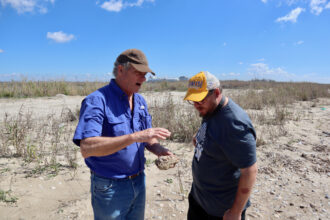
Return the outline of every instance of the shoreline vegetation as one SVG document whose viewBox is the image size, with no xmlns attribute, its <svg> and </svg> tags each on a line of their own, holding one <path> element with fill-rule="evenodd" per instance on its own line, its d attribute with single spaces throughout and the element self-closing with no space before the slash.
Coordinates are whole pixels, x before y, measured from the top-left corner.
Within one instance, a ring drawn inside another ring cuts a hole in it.
<svg viewBox="0 0 330 220">
<path fill-rule="evenodd" d="M 22 80 L 22 81 L 0 82 L 0 98 L 28 98 L 54 96 L 58 94 L 62 94 L 70 96 L 83 96 L 87 95 L 101 87 L 105 86 L 109 82 L 102 82 L 98 81 L 92 82 L 71 82 L 62 80 L 56 81 L 35 81 Z M 230 80 L 221 81 L 222 89 L 233 89 L 256 90 L 262 93 L 271 93 L 292 98 L 297 101 L 306 101 L 318 98 L 325 98 L 330 97 L 330 84 L 323 84 L 307 82 L 278 82 L 271 80 L 252 80 L 248 81 Z M 176 91 L 187 91 L 187 81 L 167 81 L 152 82 L 145 82 L 139 92 L 153 92 Z"/>
<path fill-rule="evenodd" d="M 21 157 L 28 162 L 35 162 L 57 169 L 58 163 L 57 157 L 64 152 L 58 149 L 65 149 L 64 156 L 67 162 L 65 166 L 76 168 L 77 153 L 78 149 L 71 142 L 71 137 L 80 114 L 78 109 L 63 108 L 60 116 L 50 115 L 45 119 L 33 119 L 33 112 L 24 112 L 23 105 L 17 115 L 13 115 L 9 112 L 5 112 L 5 117 L 0 119 L 1 142 L 0 157 Z M 311 101 L 312 107 L 317 105 L 320 98 L 330 98 L 330 84 L 280 82 L 261 80 L 251 81 L 221 81 L 225 96 L 229 93 L 229 97 L 242 107 L 247 110 L 250 117 L 257 128 L 266 126 L 265 129 L 274 132 L 276 129 L 279 136 L 285 132 L 284 124 L 290 120 L 299 121 L 301 116 L 288 110 L 293 103 Z M 146 82 L 140 92 L 152 97 L 155 92 L 163 98 L 149 102 L 149 111 L 153 118 L 153 126 L 166 128 L 172 131 L 171 141 L 183 143 L 189 142 L 199 126 L 200 120 L 197 113 L 185 102 L 175 101 L 171 92 L 184 92 L 187 88 L 187 81 L 180 81 L 175 82 L 163 81 L 159 82 Z M 15 81 L 11 82 L 0 82 L 0 98 L 11 99 L 55 96 L 59 94 L 70 96 L 84 96 L 105 85 L 107 82 L 77 82 L 55 81 Z M 257 137 L 257 146 L 265 144 L 265 135 Z M 273 138 L 278 135 L 269 134 Z M 182 121 L 188 122 L 183 125 Z"/>
</svg>

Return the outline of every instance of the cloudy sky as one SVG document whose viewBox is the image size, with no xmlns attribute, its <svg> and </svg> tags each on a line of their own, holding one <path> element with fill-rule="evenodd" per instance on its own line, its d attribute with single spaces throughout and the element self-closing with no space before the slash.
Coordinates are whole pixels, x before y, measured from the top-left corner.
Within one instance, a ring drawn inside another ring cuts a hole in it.
<svg viewBox="0 0 330 220">
<path fill-rule="evenodd" d="M 169 0 L 0 0 L 0 81 L 28 79 L 29 80 L 110 80 L 114 61 L 119 53 L 128 48 L 138 48 L 144 51 L 148 58 L 151 68 L 161 77 L 173 78 L 185 75 L 189 77 L 203 70 L 213 73 L 221 80 L 236 79 L 240 80 L 261 79 L 269 79 L 279 81 L 306 81 L 324 83 L 330 83 L 330 0 Z"/>
</svg>

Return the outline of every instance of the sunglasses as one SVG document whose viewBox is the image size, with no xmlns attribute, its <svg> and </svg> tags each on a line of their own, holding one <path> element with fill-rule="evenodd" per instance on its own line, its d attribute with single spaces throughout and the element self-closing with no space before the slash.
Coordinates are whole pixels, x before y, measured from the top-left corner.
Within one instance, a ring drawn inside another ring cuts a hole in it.
<svg viewBox="0 0 330 220">
<path fill-rule="evenodd" d="M 209 91 L 205 98 L 202 100 L 198 102 L 189 100 L 186 101 L 190 104 L 193 105 L 195 104 L 200 105 L 204 104 L 207 98 L 207 97 L 211 96 L 214 92 L 214 90 L 209 90 Z"/>
</svg>

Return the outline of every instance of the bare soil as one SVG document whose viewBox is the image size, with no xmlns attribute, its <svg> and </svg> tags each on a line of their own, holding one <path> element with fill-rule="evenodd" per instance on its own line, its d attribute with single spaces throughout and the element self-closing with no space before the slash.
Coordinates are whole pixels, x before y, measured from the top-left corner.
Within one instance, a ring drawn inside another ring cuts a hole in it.
<svg viewBox="0 0 330 220">
<path fill-rule="evenodd" d="M 252 205 L 247 212 L 247 219 L 290 219 L 295 220 L 330 219 L 330 155 L 330 99 L 319 99 L 312 102 L 301 102 L 293 103 L 288 110 L 292 115 L 292 119 L 286 121 L 284 125 L 272 127 L 254 121 L 258 136 L 262 137 L 263 143 L 257 149 L 259 171 L 256 184 L 251 197 Z M 38 175 L 27 175 L 35 168 L 33 164 L 24 162 L 20 157 L 0 158 L 0 189 L 10 193 L 6 196 L 18 199 L 15 203 L 0 201 L 0 219 L 93 219 L 89 190 L 90 184 L 90 173 L 78 151 L 78 168 L 74 170 L 65 167 L 61 167 L 57 175 L 45 172 Z M 194 150 L 191 143 L 178 143 L 166 141 L 161 143 L 168 148 L 178 156 L 179 160 L 175 167 L 167 170 L 159 170 L 154 162 L 158 157 L 146 151 L 147 162 L 145 168 L 147 179 L 147 199 L 145 219 L 185 219 L 188 206 L 187 196 L 192 182 L 191 171 L 191 162 Z M 0 124 L 6 113 L 14 115 L 20 111 L 31 111 L 38 120 L 44 120 L 48 113 L 59 114 L 64 107 L 70 108 L 73 112 L 78 109 L 83 97 L 70 97 L 58 94 L 56 97 L 44 98 L 14 99 L 0 99 Z M 180 101 L 184 93 L 172 93 Z M 149 103 L 155 95 L 145 94 Z M 248 111 L 250 115 L 256 111 Z"/>
</svg>

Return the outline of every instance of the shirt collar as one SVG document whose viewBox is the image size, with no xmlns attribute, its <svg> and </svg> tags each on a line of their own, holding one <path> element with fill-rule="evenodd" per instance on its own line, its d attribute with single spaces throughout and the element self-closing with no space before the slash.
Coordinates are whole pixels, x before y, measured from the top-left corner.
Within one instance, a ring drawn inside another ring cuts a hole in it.
<svg viewBox="0 0 330 220">
<path fill-rule="evenodd" d="M 126 93 L 122 90 L 116 82 L 115 79 L 111 79 L 110 83 L 109 84 L 111 90 L 115 93 L 117 97 L 124 97 L 128 98 L 127 97 Z"/>
<path fill-rule="evenodd" d="M 123 99 L 128 102 L 128 97 L 126 93 L 122 90 L 116 82 L 115 79 L 111 79 L 110 83 L 109 84 L 110 89 L 111 89 L 120 100 L 124 100 Z M 135 93 L 133 94 L 134 108 L 135 109 L 137 109 L 137 104 L 138 104 L 136 99 L 137 97 Z M 134 109 L 133 111 L 135 111 Z"/>
</svg>

